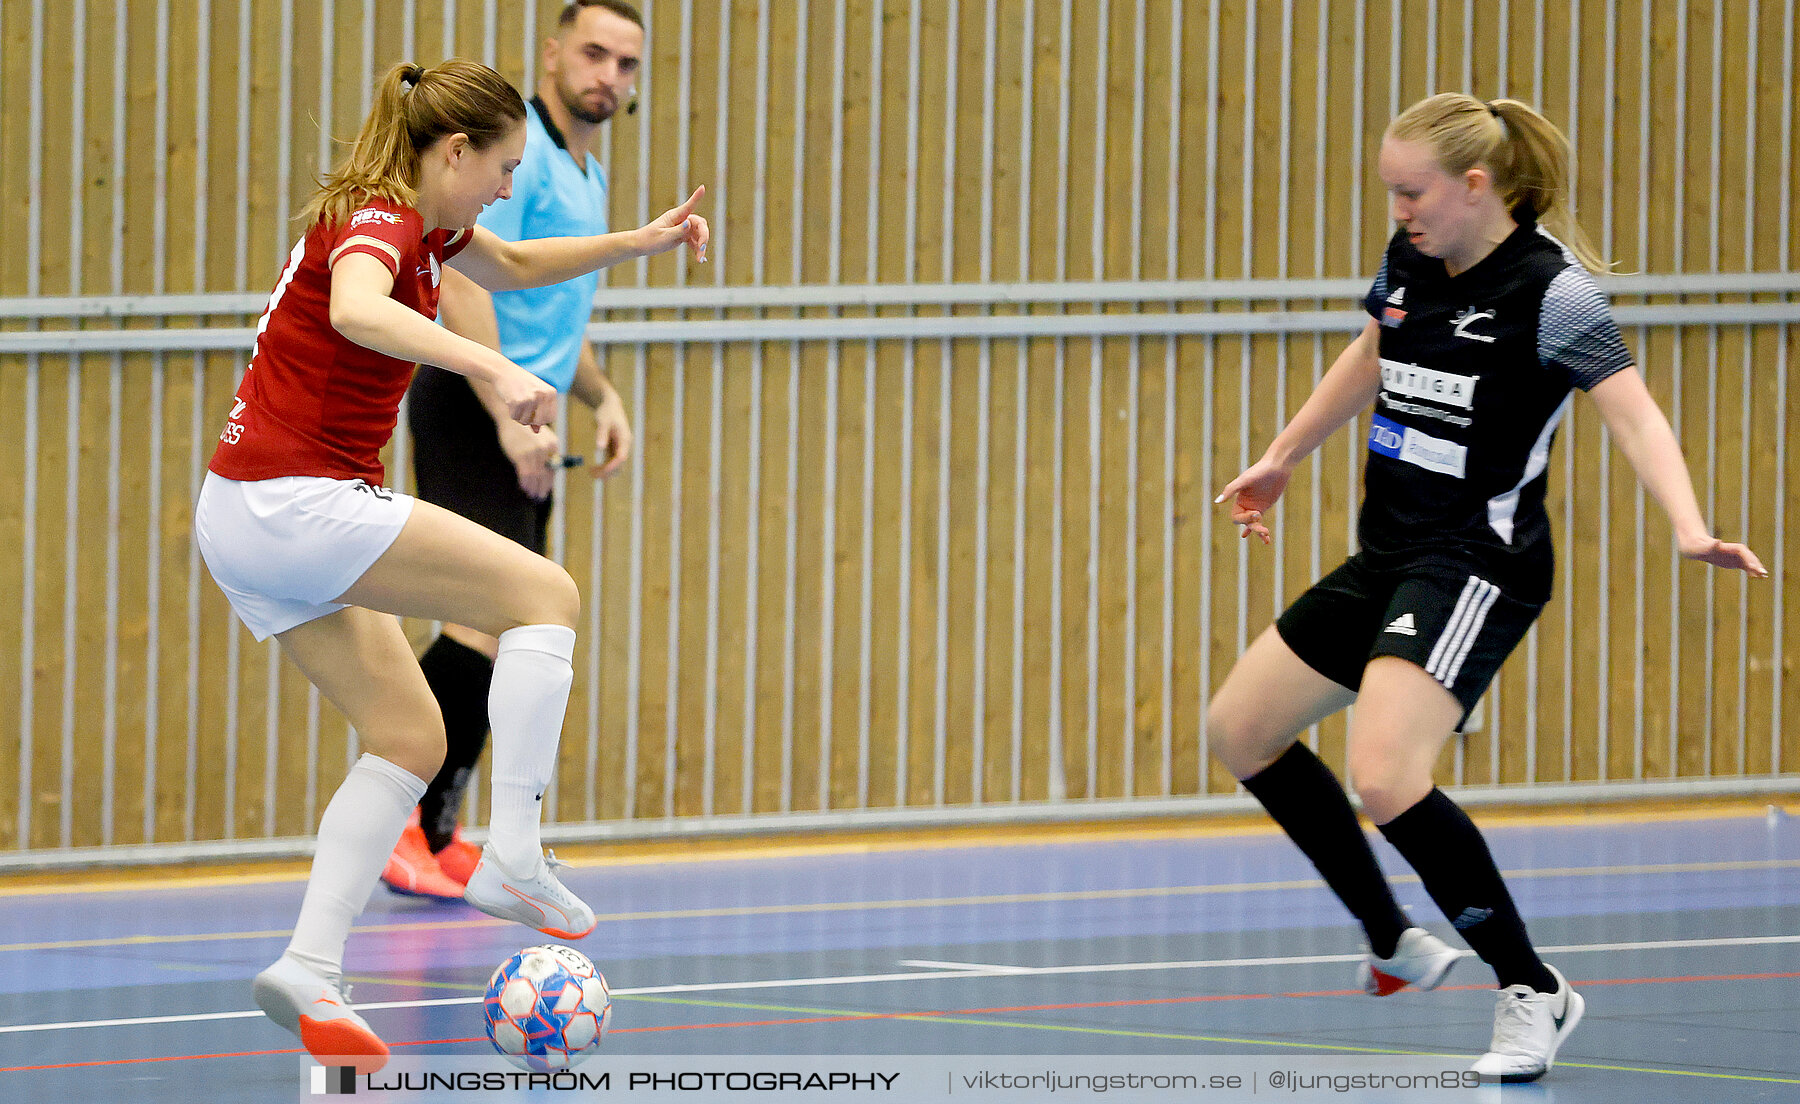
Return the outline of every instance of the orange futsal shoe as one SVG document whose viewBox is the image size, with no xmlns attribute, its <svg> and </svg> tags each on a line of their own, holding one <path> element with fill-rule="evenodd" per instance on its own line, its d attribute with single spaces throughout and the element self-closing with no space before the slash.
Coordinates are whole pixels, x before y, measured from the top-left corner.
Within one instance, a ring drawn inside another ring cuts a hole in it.
<svg viewBox="0 0 1800 1104">
<path fill-rule="evenodd" d="M 452 841 L 435 855 L 439 867 L 446 876 L 461 886 L 466 886 L 481 858 L 481 848 L 465 839 L 459 826 L 453 830 Z"/>
<path fill-rule="evenodd" d="M 310 1054 L 324 1066 L 353 1066 L 360 1075 L 379 1071 L 389 1060 L 389 1048 L 348 1004 L 348 998 L 336 979 L 323 977 L 299 962 L 285 955 L 254 978 L 253 995 L 259 1007 L 278 1025 L 299 1037 Z"/>
<path fill-rule="evenodd" d="M 397 893 L 440 900 L 462 900 L 465 883 L 453 879 L 444 872 L 426 843 L 416 809 L 411 816 L 381 874 L 381 880 Z"/>
</svg>

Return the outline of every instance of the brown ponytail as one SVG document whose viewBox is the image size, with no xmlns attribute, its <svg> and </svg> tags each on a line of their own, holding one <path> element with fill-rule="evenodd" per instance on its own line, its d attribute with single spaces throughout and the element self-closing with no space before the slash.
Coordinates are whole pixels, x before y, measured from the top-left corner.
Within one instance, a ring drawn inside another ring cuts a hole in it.
<svg viewBox="0 0 1800 1104">
<path fill-rule="evenodd" d="M 1612 267 L 1593 246 L 1575 220 L 1569 181 L 1570 145 L 1561 130 L 1531 106 L 1512 98 L 1484 102 L 1459 93 L 1441 93 L 1414 104 L 1391 123 L 1387 134 L 1400 140 L 1425 142 L 1432 148 L 1442 169 L 1457 176 L 1479 165 L 1491 171 L 1496 191 L 1517 221 L 1537 221 L 1591 271 L 1604 272 Z"/>
<path fill-rule="evenodd" d="M 319 188 L 299 217 L 307 223 L 321 219 L 332 225 L 342 221 L 360 204 L 374 198 L 405 206 L 415 206 L 421 153 L 445 135 L 463 132 L 476 149 L 486 149 L 525 118 L 525 105 L 517 90 L 494 70 L 475 62 L 453 58 L 429 69 L 405 62 L 391 67 L 380 81 L 370 112 L 342 166 L 321 180 Z"/>
</svg>

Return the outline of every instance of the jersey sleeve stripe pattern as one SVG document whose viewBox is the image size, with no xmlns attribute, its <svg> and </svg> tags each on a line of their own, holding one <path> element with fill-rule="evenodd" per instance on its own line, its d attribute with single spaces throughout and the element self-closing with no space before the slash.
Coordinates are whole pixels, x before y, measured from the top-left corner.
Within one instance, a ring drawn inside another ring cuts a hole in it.
<svg viewBox="0 0 1800 1104">
<path fill-rule="evenodd" d="M 1555 275 L 1546 291 L 1541 310 L 1538 343 L 1539 363 L 1566 371 L 1571 385 L 1587 391 L 1611 375 L 1632 366 L 1633 361 L 1614 320 L 1607 299 L 1592 277 L 1580 266 L 1572 266 Z"/>
<path fill-rule="evenodd" d="M 354 251 L 370 253 L 382 260 L 397 275 L 401 264 L 401 254 L 392 244 L 370 236 L 359 235 L 347 239 L 329 254 L 327 261 L 327 267 L 333 266 L 341 256 L 348 252 Z"/>
</svg>

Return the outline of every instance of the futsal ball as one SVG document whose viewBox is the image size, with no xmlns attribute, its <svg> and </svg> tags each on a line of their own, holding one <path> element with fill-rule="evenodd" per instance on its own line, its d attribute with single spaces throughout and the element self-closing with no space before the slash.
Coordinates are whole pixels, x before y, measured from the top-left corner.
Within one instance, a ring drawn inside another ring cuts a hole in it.
<svg viewBox="0 0 1800 1104">
<path fill-rule="evenodd" d="M 564 945 L 543 945 L 520 950 L 500 965 L 489 978 L 484 1003 L 486 1031 L 496 1050 L 517 1067 L 536 1072 L 552 1072 L 574 1066 L 596 1051 L 607 1029 L 611 1012 L 610 995 L 605 979 L 584 954 Z"/>
</svg>

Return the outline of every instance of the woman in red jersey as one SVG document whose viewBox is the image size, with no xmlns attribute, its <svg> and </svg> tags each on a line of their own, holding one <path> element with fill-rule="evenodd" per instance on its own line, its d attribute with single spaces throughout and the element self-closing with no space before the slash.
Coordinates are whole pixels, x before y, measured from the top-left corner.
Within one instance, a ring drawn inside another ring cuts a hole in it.
<svg viewBox="0 0 1800 1104">
<path fill-rule="evenodd" d="M 447 262 L 493 291 L 542 285 L 688 244 L 704 262 L 709 226 L 693 210 L 702 192 L 638 230 L 591 237 L 505 242 L 474 223 L 483 206 L 510 194 L 511 173 L 523 154 L 525 103 L 504 77 L 477 63 L 454 59 L 428 69 L 404 63 L 388 71 L 346 164 L 325 180 L 306 213 L 311 226 L 290 255 L 258 326 L 257 342 L 196 504 L 195 538 L 211 573 L 257 640 L 275 635 L 286 654 L 353 725 L 365 750 L 322 814 L 312 871 L 291 943 L 253 983 L 258 1005 L 320 1059 L 370 1072 L 386 1062 L 387 1046 L 346 1003 L 340 982 L 345 941 L 406 821 L 445 754 L 443 719 L 394 614 L 464 624 L 500 639 L 489 703 L 493 736 L 491 832 L 465 898 L 480 909 L 568 940 L 593 930 L 593 912 L 562 885 L 540 849 L 539 806 L 552 771 L 570 686 L 579 594 L 562 567 L 447 510 L 385 489 L 378 452 L 390 437 L 416 361 L 489 383 L 519 423 L 541 428 L 555 417 L 556 391 L 499 353 L 435 325 L 442 266 Z"/>
</svg>

